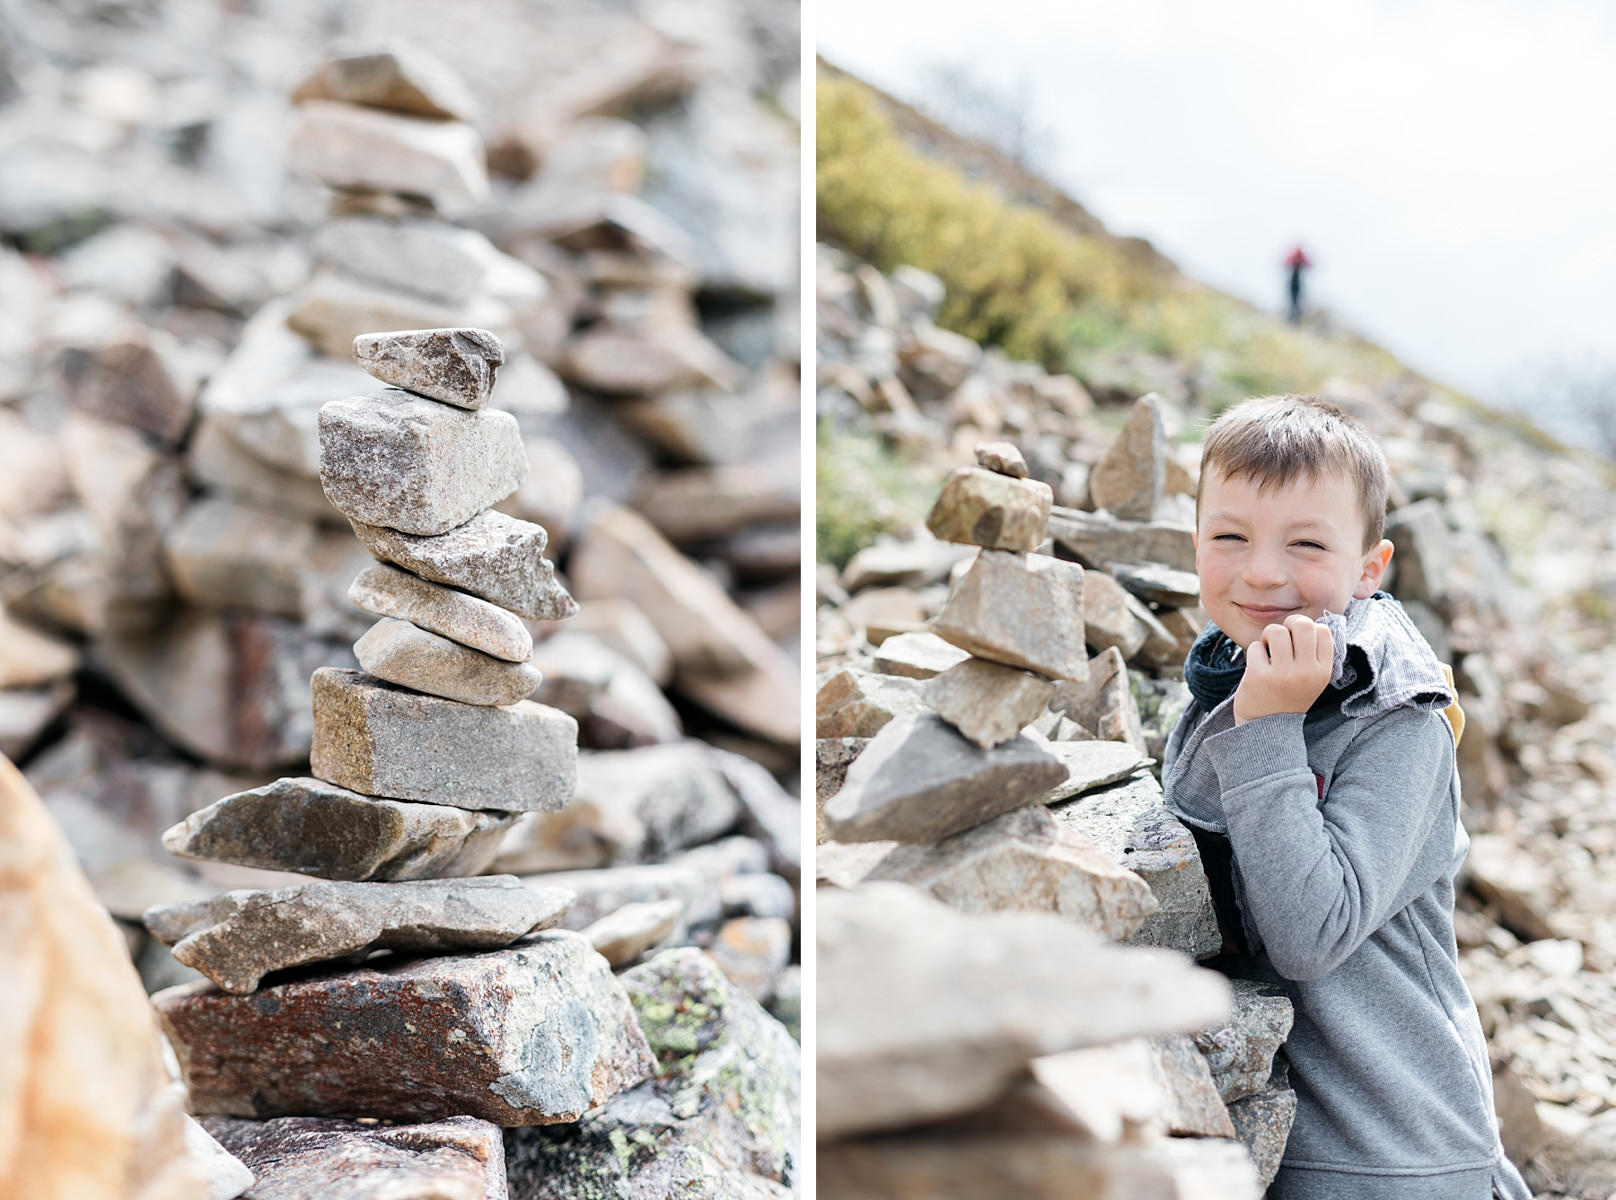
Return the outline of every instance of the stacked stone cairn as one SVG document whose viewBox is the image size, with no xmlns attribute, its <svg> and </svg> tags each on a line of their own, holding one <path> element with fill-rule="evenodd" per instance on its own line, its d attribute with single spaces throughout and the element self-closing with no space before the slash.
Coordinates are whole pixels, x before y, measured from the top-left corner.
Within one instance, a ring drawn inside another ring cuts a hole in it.
<svg viewBox="0 0 1616 1200">
<path fill-rule="evenodd" d="M 979 443 L 975 465 L 951 472 L 926 522 L 937 539 L 976 547 L 974 558 L 958 563 L 951 592 L 925 630 L 875 629 L 873 660 L 832 667 L 817 693 L 822 843 L 819 847 L 819 1123 L 821 1175 L 841 1196 L 985 1194 L 1009 1170 L 1038 1182 L 1026 1195 L 1127 1194 L 1200 1188 L 1224 1197 L 1257 1197 L 1276 1171 L 1295 1104 L 1274 1054 L 1290 1028 L 1290 1003 L 1276 990 L 1192 966 L 1219 953 L 1222 944 L 1193 837 L 1163 806 L 1115 634 L 1116 613 L 1145 607 L 1109 575 L 1053 554 L 1050 486 L 1031 478 L 1015 445 Z M 1147 398 L 1119 439 L 1116 463 L 1135 462 L 1139 428 L 1160 445 L 1160 418 Z M 1141 486 L 1161 492 L 1161 463 Z M 940 1048 L 970 1044 L 965 1060 Z"/>
<path fill-rule="evenodd" d="M 654 1072 L 654 1060 L 623 988 L 583 934 L 553 928 L 575 899 L 566 889 L 527 887 L 511 875 L 469 878 L 492 860 L 498 838 L 520 812 L 561 809 L 571 798 L 576 771 L 576 721 L 560 711 L 523 699 L 537 687 L 529 634 L 518 617 L 562 619 L 577 609 L 544 557 L 546 530 L 488 509 L 519 484 L 526 465 L 514 418 L 486 407 L 503 350 L 489 331 L 465 328 L 384 333 L 357 339 L 355 357 L 392 389 L 328 403 L 320 412 L 321 479 L 329 497 L 380 561 L 353 581 L 352 599 L 381 618 L 354 647 L 364 672 L 323 668 L 314 673 L 312 778 L 291 778 L 222 799 L 169 831 L 164 843 L 177 854 L 314 875 L 327 880 L 149 909 L 146 926 L 208 980 L 159 992 L 153 1001 L 178 1057 L 193 1107 L 223 1143 L 252 1163 L 284 1141 L 377 1143 L 378 1131 L 331 1118 L 437 1123 L 390 1138 L 450 1149 L 463 1158 L 470 1196 L 506 1195 L 501 1126 L 573 1121 Z M 324 1121 L 259 1124 L 280 1117 Z"/>
</svg>

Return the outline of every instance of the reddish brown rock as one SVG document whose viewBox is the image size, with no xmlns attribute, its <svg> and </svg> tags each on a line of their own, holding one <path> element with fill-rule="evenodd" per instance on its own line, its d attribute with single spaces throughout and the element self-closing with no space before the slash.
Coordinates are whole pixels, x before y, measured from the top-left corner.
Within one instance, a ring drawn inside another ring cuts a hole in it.
<svg viewBox="0 0 1616 1200">
<path fill-rule="evenodd" d="M 317 972 L 244 996 L 232 996 L 202 982 L 159 992 L 152 1001 L 178 1057 L 195 1112 L 263 1117 L 300 1114 L 419 1121 L 469 1114 L 506 1126 L 575 1121 L 586 1111 L 650 1076 L 655 1066 L 625 994 L 604 961 L 580 934 L 550 930 L 509 949 L 476 955 L 396 960 L 355 970 Z"/>
<path fill-rule="evenodd" d="M 216 1116 L 203 1119 L 204 1128 L 257 1175 L 251 1200 L 376 1200 L 381 1196 L 433 1197 L 437 1200 L 506 1200 L 505 1155 L 500 1128 L 467 1115 L 428 1124 L 381 1126 L 324 1118 L 288 1117 L 263 1122 Z"/>
</svg>

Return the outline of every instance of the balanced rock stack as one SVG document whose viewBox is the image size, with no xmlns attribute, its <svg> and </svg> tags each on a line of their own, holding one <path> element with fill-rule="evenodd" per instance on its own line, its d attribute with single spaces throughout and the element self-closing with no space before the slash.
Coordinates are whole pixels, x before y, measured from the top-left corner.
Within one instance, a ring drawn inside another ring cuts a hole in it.
<svg viewBox="0 0 1616 1200">
<path fill-rule="evenodd" d="M 1007 442 L 978 445 L 977 464 L 950 474 L 926 524 L 938 538 L 979 547 L 926 629 L 870 638 L 879 644 L 825 676 L 818 695 L 823 842 L 820 847 L 820 1118 L 822 1174 L 855 1195 L 905 1191 L 954 1195 L 952 1179 L 990 1177 L 1015 1162 L 1035 1162 L 1051 1196 L 1068 1193 L 1077 1178 L 1133 1192 L 1216 1178 L 1220 1196 L 1255 1196 L 1277 1167 L 1295 1104 L 1274 1054 L 1290 1028 L 1289 1001 L 1261 985 L 1191 970 L 1188 959 L 1217 955 L 1222 943 L 1194 838 L 1167 810 L 1143 748 L 1126 665 L 1110 633 L 1109 576 L 1045 552 L 1052 489 L 1027 477 L 1023 456 Z M 960 993 L 972 953 L 1011 963 L 1020 938 L 1036 936 L 1045 949 L 1071 940 L 1062 965 L 994 979 L 994 997 Z M 933 1078 L 919 1066 L 931 1039 L 991 1048 L 969 1071 Z M 1082 1018 L 1069 1026 L 1053 1014 L 1029 1027 L 1020 1007 L 1057 991 Z M 917 1015 L 945 976 L 953 979 L 948 1012 Z M 913 959 L 893 947 L 924 927 L 938 940 Z M 1136 960 L 1107 941 L 1181 952 Z M 950 1116 L 949 1134 L 889 1132 Z M 1037 936 L 1018 923 L 1034 917 L 1049 927 Z M 1090 581 L 1099 579 L 1100 604 L 1090 604 Z"/>
<path fill-rule="evenodd" d="M 463 879 L 486 867 L 514 813 L 561 809 L 573 795 L 577 726 L 571 716 L 524 699 L 539 683 L 522 617 L 561 618 L 577 609 L 543 557 L 545 529 L 487 509 L 517 486 L 526 467 L 513 418 L 485 407 L 503 352 L 485 329 L 435 329 L 362 336 L 354 347 L 360 363 L 394 389 L 328 403 L 320 413 L 322 484 L 381 564 L 360 573 L 350 595 L 382 619 L 354 647 L 365 672 L 321 668 L 314 673 L 313 778 L 289 778 L 223 799 L 168 832 L 164 844 L 180 855 L 299 872 L 329 880 L 148 910 L 147 927 L 210 980 L 163 991 L 153 1001 L 175 1047 L 196 1113 L 249 1118 L 372 1118 L 426 1123 L 413 1144 L 453 1147 L 505 1194 L 500 1126 L 570 1121 L 653 1073 L 653 1059 L 623 988 L 583 935 L 554 928 L 575 899 L 566 889 L 529 888 L 510 875 Z M 257 1144 L 357 1139 L 382 1160 L 399 1148 L 367 1129 L 336 1122 L 255 1125 L 211 1120 L 210 1127 L 250 1164 Z M 320 966 L 382 949 L 398 953 L 362 965 Z M 268 972 L 304 969 L 263 983 Z"/>
</svg>

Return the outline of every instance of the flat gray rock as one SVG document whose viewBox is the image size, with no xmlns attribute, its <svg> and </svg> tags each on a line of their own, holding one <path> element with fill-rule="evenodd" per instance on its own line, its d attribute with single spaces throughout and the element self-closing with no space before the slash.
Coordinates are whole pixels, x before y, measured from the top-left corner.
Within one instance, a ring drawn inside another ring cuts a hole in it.
<svg viewBox="0 0 1616 1200">
<path fill-rule="evenodd" d="M 848 769 L 842 789 L 823 806 L 825 829 L 833 839 L 846 842 L 887 840 L 931 843 L 1037 799 L 1067 776 L 1066 769 L 1054 757 L 1024 734 L 989 751 L 973 745 L 936 715 L 898 717 L 883 728 Z"/>
<path fill-rule="evenodd" d="M 280 969 L 387 949 L 416 953 L 497 949 L 534 930 L 555 925 L 572 903 L 573 894 L 562 889 L 530 889 L 508 874 L 471 879 L 373 883 L 325 882 L 264 891 L 234 890 L 204 901 L 149 908 L 142 918 L 153 935 L 173 949 L 176 960 L 201 972 L 229 993 L 253 992 L 263 975 Z"/>
<path fill-rule="evenodd" d="M 1055 819 L 1047 809 L 1035 804 L 1005 814 L 929 846 L 901 845 L 894 847 L 860 881 L 888 880 L 907 884 L 929 893 L 960 912 L 1049 911 L 1117 942 L 1129 938 L 1159 905 L 1146 882 Z"/>
<path fill-rule="evenodd" d="M 352 216 L 325 221 L 315 234 L 310 248 L 319 262 L 377 285 L 402 289 L 446 305 L 466 305 L 501 254 L 484 234 L 435 219 L 393 219 L 371 216 Z"/>
<path fill-rule="evenodd" d="M 874 669 L 881 673 L 917 679 L 929 679 L 954 666 L 967 660 L 970 654 L 933 633 L 919 632 L 906 632 L 887 638 L 878 648 L 873 661 Z"/>
<path fill-rule="evenodd" d="M 508 1137 L 508 1172 L 513 1200 L 655 1200 L 679 1195 L 724 1200 L 770 1200 L 796 1195 L 800 1189 L 800 1050 L 784 1028 L 740 989 L 730 983 L 701 951 L 686 947 L 666 951 L 620 975 L 659 1066 L 658 1075 L 585 1116 L 575 1128 L 514 1130 Z"/>
<path fill-rule="evenodd" d="M 310 777 L 282 778 L 268 785 L 224 797 L 169 829 L 163 836 L 163 848 L 182 857 L 299 873 L 337 880 L 404 880 L 478 875 L 493 859 L 500 839 L 515 820 L 514 815 L 371 797 Z"/>
<path fill-rule="evenodd" d="M 817 893 L 817 1131 L 822 1143 L 857 1133 L 893 1129 L 972 1111 L 999 1097 L 1036 1057 L 1134 1036 L 1197 1029 L 1229 1012 L 1229 986 L 1221 975 L 1193 967 L 1182 955 L 1117 947 L 1061 918 L 1045 913 L 962 914 L 903 884 L 870 882 L 852 890 L 822 889 Z"/>
<path fill-rule="evenodd" d="M 1195 572 L 1194 527 L 1170 522 L 1125 520 L 1105 511 L 1091 512 L 1056 506 L 1051 509 L 1048 532 L 1057 543 L 1074 553 L 1088 566 L 1102 567 L 1109 562 L 1147 561 L 1185 572 Z"/>
<path fill-rule="evenodd" d="M 286 153 L 288 171 L 344 191 L 395 193 L 422 197 L 439 210 L 464 209 L 484 199 L 489 191 L 483 143 L 475 128 L 463 122 L 427 119 L 325 100 L 308 100 L 295 108 Z"/>
<path fill-rule="evenodd" d="M 222 1144 L 259 1175 L 251 1200 L 372 1200 L 431 1197 L 435 1200 L 508 1200 L 503 1138 L 499 1126 L 472 1116 L 453 1116 L 439 1122 L 386 1126 L 319 1117 L 284 1117 L 263 1121 L 209 1115 L 201 1123 Z"/>
<path fill-rule="evenodd" d="M 380 562 L 363 570 L 348 588 L 347 597 L 358 607 L 381 616 L 399 619 L 496 658 L 515 663 L 528 662 L 533 650 L 532 636 L 520 619 L 497 605 L 455 589 L 423 579 L 392 566 Z"/>
<path fill-rule="evenodd" d="M 415 1122 L 465 1114 L 506 1126 L 570 1121 L 651 1075 L 655 1066 L 626 996 L 604 960 L 576 933 L 548 929 L 506 949 L 464 955 L 390 959 L 353 969 L 312 969 L 247 996 L 231 995 L 204 981 L 167 989 L 151 999 L 180 1064 L 193 1109 L 199 1114 L 269 1117 L 292 1115 L 366 1117 Z"/>
<path fill-rule="evenodd" d="M 383 618 L 354 644 L 354 652 L 362 668 L 377 678 L 427 694 L 476 705 L 510 705 L 527 697 L 543 682 L 540 672 L 529 663 L 514 663 L 498 659 L 398 619 Z"/>
<path fill-rule="evenodd" d="M 1123 780 L 1150 766 L 1153 760 L 1125 742 L 1091 740 L 1087 741 L 1051 741 L 1045 747 L 1067 767 L 1068 777 L 1044 796 L 1045 803 L 1052 804 Z"/>
<path fill-rule="evenodd" d="M 577 612 L 577 603 L 555 577 L 553 563 L 542 557 L 549 538 L 542 526 L 486 510 L 440 536 L 424 537 L 357 521 L 352 522 L 355 533 L 374 556 L 426 579 L 454 587 L 528 618 L 551 620 L 565 619 Z"/>
<path fill-rule="evenodd" d="M 356 671 L 320 668 L 312 675 L 314 729 L 310 768 L 316 777 L 365 794 L 450 805 L 462 808 L 522 812 L 559 810 L 571 798 L 576 778 L 577 724 L 569 715 L 529 701 L 498 707 L 470 705 L 404 690 Z"/>
<path fill-rule="evenodd" d="M 330 401 L 319 410 L 320 478 L 331 504 L 352 520 L 421 536 L 444 534 L 513 492 L 525 477 L 528 462 L 515 416 L 498 410 L 468 412 L 394 388 L 376 393 Z"/>
<path fill-rule="evenodd" d="M 1165 1197 L 1228 1200 L 1262 1200 L 1263 1190 L 1244 1148 L 1233 1141 L 1202 1138 L 1167 1138 L 1145 1144 L 1098 1144 L 1071 1135 L 963 1136 L 954 1131 L 930 1132 L 921 1130 L 877 1139 L 854 1139 L 818 1148 L 818 1193 L 842 1200 L 888 1200 L 893 1197 L 925 1197 L 929 1200 L 970 1200 L 1003 1193 L 1005 1179 L 1015 1179 L 1015 1200 L 1071 1200 L 1075 1197 Z"/>
<path fill-rule="evenodd" d="M 480 409 L 488 402 L 499 367 L 505 359 L 502 342 L 490 330 L 467 327 L 382 332 L 362 335 L 354 339 L 353 356 L 373 378 L 468 411 Z"/>
</svg>

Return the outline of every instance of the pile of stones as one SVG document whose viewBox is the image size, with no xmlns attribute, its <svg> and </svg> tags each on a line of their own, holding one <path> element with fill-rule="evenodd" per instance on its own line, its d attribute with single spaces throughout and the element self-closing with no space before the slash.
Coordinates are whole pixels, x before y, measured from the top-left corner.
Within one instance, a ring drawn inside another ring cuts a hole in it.
<svg viewBox="0 0 1616 1200">
<path fill-rule="evenodd" d="M 958 1178 L 985 1178 L 1030 1154 L 1050 1196 L 1072 1186 L 1165 1187 L 1171 1182 L 1217 1178 L 1221 1195 L 1258 1195 L 1276 1171 L 1295 1106 L 1276 1052 L 1290 1026 L 1290 1002 L 1275 989 L 1190 968 L 1190 959 L 1215 957 L 1223 947 L 1193 836 L 1163 807 L 1116 639 L 1118 621 L 1136 608 L 1158 629 L 1159 617 L 1106 574 L 1050 554 L 1051 488 L 1028 477 L 1022 454 L 1004 442 L 976 446 L 977 464 L 949 474 L 926 523 L 936 538 L 977 548 L 926 630 L 868 632 L 871 651 L 828 667 L 817 697 L 822 841 L 815 857 L 820 881 L 820 1137 L 829 1178 L 861 1181 L 852 1194 L 882 1194 L 866 1180 L 952 1194 Z M 923 996 L 975 957 L 997 963 L 991 998 L 970 989 L 922 1021 Z M 984 1063 L 926 1065 L 928 1039 L 947 1037 L 983 1048 Z M 1029 1030 L 1016 1014 L 1052 993 L 1067 998 L 1062 1010 Z M 843 1140 L 945 1117 L 949 1124 L 902 1139 Z M 1119 457 L 1154 407 L 1145 400 L 1119 442 Z M 1135 953 L 1106 942 L 1179 950 L 1182 955 Z M 920 949 L 906 944 L 917 928 L 929 929 Z"/>
<path fill-rule="evenodd" d="M 360 336 L 354 357 L 392 389 L 328 403 L 320 411 L 322 484 L 380 562 L 354 579 L 352 599 L 381 618 L 354 647 L 364 672 L 324 669 L 315 672 L 313 773 L 227 797 L 176 826 L 164 840 L 175 853 L 328 879 L 148 910 L 146 927 L 209 980 L 161 991 L 153 1002 L 176 1051 L 191 1103 L 213 1135 L 271 1186 L 298 1179 L 305 1195 L 353 1185 L 358 1168 L 393 1174 L 400 1157 L 435 1187 L 466 1186 L 475 1197 L 507 1195 L 506 1145 L 498 1128 L 588 1120 L 585 1148 L 624 1136 L 611 1098 L 654 1075 L 681 1005 L 701 996 L 708 1073 L 749 1046 L 765 1065 L 726 1118 L 755 1142 L 760 1116 L 776 1149 L 750 1172 L 787 1180 L 796 1051 L 790 1036 L 697 950 L 673 951 L 642 968 L 633 1001 L 612 972 L 668 938 L 686 907 L 678 901 L 621 905 L 581 932 L 554 929 L 579 899 L 572 890 L 483 875 L 515 813 L 563 810 L 575 790 L 577 723 L 567 714 L 524 698 L 541 683 L 519 615 L 562 620 L 578 610 L 545 558 L 545 529 L 487 508 L 519 484 L 525 467 L 514 419 L 486 407 L 503 351 L 490 331 L 462 327 Z M 645 1161 L 618 1165 L 622 1177 L 680 1184 L 736 1169 L 694 1119 L 715 1106 L 700 1076 L 656 1082 L 685 1100 L 680 1116 L 646 1133 L 642 1099 L 625 1101 Z M 572 1138 L 510 1143 L 527 1195 L 557 1195 L 557 1154 L 571 1157 L 561 1175 L 581 1187 L 588 1152 Z M 412 1123 L 384 1130 L 353 1124 L 354 1117 Z"/>
<path fill-rule="evenodd" d="M 578 95 L 558 96 L 524 180 L 478 177 L 483 157 L 443 149 L 505 126 L 516 108 L 470 119 L 469 86 L 421 52 L 397 48 L 334 58 L 305 73 L 287 117 L 295 208 L 268 227 L 227 235 L 209 259 L 169 228 L 156 240 L 132 217 L 56 259 L 27 260 L 0 246 L 0 279 L 35 323 L 0 350 L 0 750 L 17 760 L 63 828 L 153 990 L 192 976 L 139 923 L 146 907 L 297 882 L 263 868 L 166 854 L 161 833 L 217 799 L 308 774 L 314 734 L 311 676 L 317 667 L 360 668 L 350 647 L 378 617 L 348 595 L 355 574 L 378 605 L 398 570 L 376 564 L 320 483 L 319 409 L 374 384 L 349 352 L 355 335 L 379 329 L 486 327 L 501 343 L 500 403 L 520 430 L 520 455 L 503 439 L 500 472 L 526 471 L 483 521 L 544 525 L 558 585 L 587 603 L 574 620 L 504 615 L 506 660 L 526 659 L 542 678 L 534 698 L 578 721 L 579 798 L 564 814 L 530 814 L 511 825 L 498 871 L 599 871 L 578 886 L 602 889 L 601 916 L 632 891 L 639 901 L 687 901 L 674 935 L 715 939 L 726 920 L 766 920 L 736 947 L 795 958 L 796 790 L 801 696 L 795 650 L 801 614 L 794 262 L 748 274 L 752 238 L 701 237 L 710 209 L 698 206 L 677 229 L 639 198 L 648 157 L 665 157 L 657 182 L 699 183 L 739 142 L 701 157 L 667 130 L 570 110 Z M 723 384 L 644 372 L 667 317 L 710 363 L 727 356 Z M 616 80 L 639 121 L 697 119 L 642 90 L 661 58 L 648 58 Z M 577 15 L 557 14 L 545 48 L 600 31 Z M 228 266 L 264 265 L 277 264 L 252 288 L 228 288 Z M 638 391 L 593 373 L 601 359 L 643 375 Z M 400 659 L 397 627 L 366 642 L 366 655 Z M 137 301 L 112 286 L 134 276 L 168 281 Z M 666 861 L 727 836 L 749 839 L 685 864 Z M 765 971 L 771 994 L 794 995 L 794 966 Z M 704 123 L 753 102 L 727 95 L 702 107 Z M 636 40 L 623 13 L 609 55 Z M 500 85 L 532 90 L 531 62 Z M 318 203 L 307 239 L 297 236 L 305 202 Z M 615 351 L 588 349 L 610 332 Z"/>
</svg>

